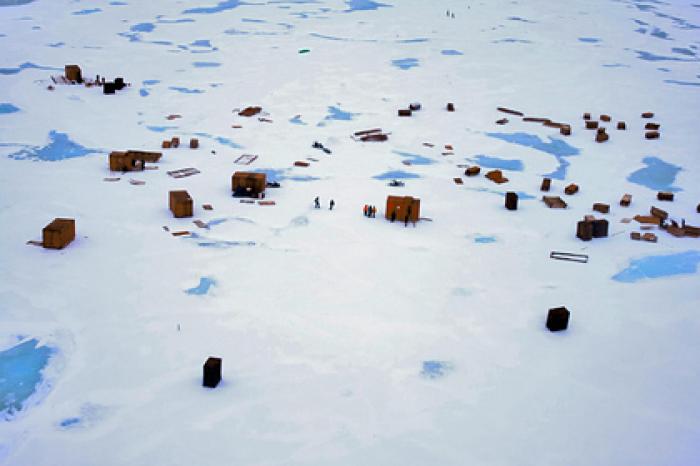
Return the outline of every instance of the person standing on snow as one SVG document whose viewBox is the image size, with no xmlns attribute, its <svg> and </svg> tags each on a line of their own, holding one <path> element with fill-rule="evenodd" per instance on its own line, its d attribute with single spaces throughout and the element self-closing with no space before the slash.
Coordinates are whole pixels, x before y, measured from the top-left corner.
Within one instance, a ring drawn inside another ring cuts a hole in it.
<svg viewBox="0 0 700 466">
<path fill-rule="evenodd" d="M 333 208 L 335 205 L 335 203 L 333 199 L 331 199 L 330 202 L 329 206 L 329 210 L 333 210 Z"/>
<path fill-rule="evenodd" d="M 315 208 L 319 209 L 320 207 L 320 200 L 318 196 L 314 199 L 315 207 Z"/>
</svg>

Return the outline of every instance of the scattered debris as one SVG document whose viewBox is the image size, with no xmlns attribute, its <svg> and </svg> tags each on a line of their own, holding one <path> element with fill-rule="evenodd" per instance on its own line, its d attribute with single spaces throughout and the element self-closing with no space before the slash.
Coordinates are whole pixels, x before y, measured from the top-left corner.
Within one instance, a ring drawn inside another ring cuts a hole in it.
<svg viewBox="0 0 700 466">
<path fill-rule="evenodd" d="M 171 114 L 166 117 L 167 120 L 171 120 L 171 121 L 175 119 L 182 118 L 182 116 L 178 114 Z"/>
<path fill-rule="evenodd" d="M 642 119 L 643 118 L 652 118 L 654 117 L 654 113 L 652 112 L 645 112 L 641 114 Z"/>
<path fill-rule="evenodd" d="M 310 163 L 306 161 L 295 161 L 293 165 L 297 167 L 306 167 L 310 166 Z"/>
<path fill-rule="evenodd" d="M 170 230 L 168 226 L 164 226 L 162 227 L 164 231 L 169 232 Z"/>
<path fill-rule="evenodd" d="M 190 141 L 189 145 L 190 149 L 197 149 L 199 146 L 199 140 L 196 138 L 191 138 Z"/>
<path fill-rule="evenodd" d="M 273 123 L 273 120 L 264 117 L 260 117 L 259 116 L 258 121 L 268 123 Z"/>
<path fill-rule="evenodd" d="M 174 178 L 182 178 L 194 175 L 201 173 L 198 169 L 191 167 L 180 169 L 166 172 L 168 175 Z"/>
<path fill-rule="evenodd" d="M 502 184 L 508 182 L 508 178 L 504 177 L 501 170 L 493 170 L 486 173 L 485 177 L 494 182 L 498 184 Z"/>
<path fill-rule="evenodd" d="M 611 117 L 609 115 L 603 114 L 599 116 L 599 119 L 604 122 L 609 122 L 611 121 Z"/>
<path fill-rule="evenodd" d="M 645 133 L 645 138 L 648 139 L 659 139 L 660 137 L 660 133 L 657 131 L 649 131 Z"/>
<path fill-rule="evenodd" d="M 30 240 L 26 242 L 27 245 L 31 245 L 36 246 L 43 247 L 43 242 L 34 240 Z"/>
<path fill-rule="evenodd" d="M 594 120 L 586 120 L 585 124 L 585 128 L 588 129 L 597 129 L 599 124 L 598 121 Z"/>
<path fill-rule="evenodd" d="M 107 177 L 103 178 L 103 181 L 108 182 L 115 182 L 120 181 L 121 178 L 119 177 Z"/>
<path fill-rule="evenodd" d="M 550 254 L 550 258 L 553 259 L 573 262 L 582 263 L 587 263 L 589 258 L 588 255 L 581 254 L 552 251 Z"/>
<path fill-rule="evenodd" d="M 258 158 L 258 155 L 247 154 L 243 154 L 234 161 L 234 163 L 242 165 L 249 165 Z"/>
<path fill-rule="evenodd" d="M 355 132 L 352 139 L 357 140 L 364 142 L 382 142 L 388 140 L 388 133 L 383 133 L 380 127 L 374 129 L 366 130 Z"/>
<path fill-rule="evenodd" d="M 567 204 L 561 197 L 557 196 L 543 196 L 542 201 L 550 208 L 562 208 L 562 209 L 567 207 Z"/>
<path fill-rule="evenodd" d="M 406 184 L 405 183 L 399 180 L 393 179 L 392 181 L 388 183 L 388 186 L 395 187 L 402 187 Z"/>
<path fill-rule="evenodd" d="M 582 118 L 585 120 L 590 120 L 591 118 L 591 114 L 587 112 L 585 113 L 584 113 Z"/>
<path fill-rule="evenodd" d="M 423 146 L 430 147 L 430 148 L 434 147 L 434 144 L 428 142 L 424 142 L 423 145 Z"/>
<path fill-rule="evenodd" d="M 409 104 L 409 109 L 412 111 L 420 111 L 422 107 L 420 103 L 416 102 Z"/>
<path fill-rule="evenodd" d="M 453 112 L 455 111 L 455 107 L 453 103 L 447 103 L 446 110 L 449 112 Z"/>
<path fill-rule="evenodd" d="M 538 117 L 524 117 L 523 120 L 525 122 L 531 122 L 547 124 L 547 123 L 551 124 L 552 123 L 551 119 Z"/>
<path fill-rule="evenodd" d="M 312 148 L 315 148 L 321 150 L 325 153 L 327 154 L 331 154 L 332 153 L 330 149 L 327 148 L 322 144 L 317 141 L 316 141 L 312 144 Z"/>
<path fill-rule="evenodd" d="M 132 179 L 130 179 L 129 182 L 132 185 L 141 186 L 146 184 L 146 182 L 142 180 Z"/>
<path fill-rule="evenodd" d="M 398 116 L 401 117 L 408 117 L 412 116 L 412 110 L 410 109 L 399 109 L 398 112 Z"/>
<path fill-rule="evenodd" d="M 617 124 L 617 129 L 620 130 L 626 130 L 626 123 L 623 121 L 619 121 Z"/>
<path fill-rule="evenodd" d="M 49 224 L 42 229 L 42 247 L 50 249 L 62 249 L 75 239 L 75 220 L 68 218 L 56 218 Z"/>
<path fill-rule="evenodd" d="M 651 122 L 645 124 L 645 129 L 648 130 L 657 130 L 660 128 L 660 124 L 656 123 L 651 123 Z"/>
<path fill-rule="evenodd" d="M 258 205 L 265 206 L 271 206 L 276 204 L 275 201 L 269 200 L 265 200 L 267 201 L 258 201 Z"/>
<path fill-rule="evenodd" d="M 299 54 L 305 54 L 310 52 L 310 49 L 306 48 L 303 48 L 298 51 Z"/>
<path fill-rule="evenodd" d="M 658 192 L 657 195 L 657 199 L 660 201 L 673 201 L 674 199 L 674 194 L 671 192 Z"/>
<path fill-rule="evenodd" d="M 182 236 L 186 236 L 191 235 L 191 232 L 189 231 L 184 230 L 182 231 L 176 231 L 171 233 L 173 237 L 174 236 L 177 237 Z"/>
<path fill-rule="evenodd" d="M 570 311 L 565 307 L 559 307 L 555 308 L 549 309 L 546 321 L 546 328 L 553 332 L 557 331 L 561 331 L 567 329 L 570 316 Z"/>
<path fill-rule="evenodd" d="M 243 126 L 239 124 L 235 124 L 230 127 L 234 129 L 239 129 L 243 128 Z"/>
<path fill-rule="evenodd" d="M 262 108 L 258 106 L 250 106 L 243 109 L 244 110 L 238 112 L 238 116 L 250 117 L 254 116 L 261 112 Z"/>
<path fill-rule="evenodd" d="M 169 207 L 175 218 L 185 218 L 193 216 L 193 201 L 187 191 L 183 190 L 175 190 L 169 192 Z"/>
<path fill-rule="evenodd" d="M 524 116 L 524 113 L 518 111 L 503 107 L 497 107 L 497 110 L 501 112 L 510 114 L 522 117 Z"/>
<path fill-rule="evenodd" d="M 463 183 L 463 181 L 461 177 L 456 177 L 454 178 L 453 179 L 455 183 L 455 184 L 462 185 Z"/>
<path fill-rule="evenodd" d="M 197 219 L 199 220 L 194 220 L 193 223 L 198 227 L 204 229 L 209 229 L 209 225 L 201 220 Z"/>
<path fill-rule="evenodd" d="M 497 120 L 495 123 L 499 125 L 504 125 L 508 123 L 510 121 L 507 118 L 504 118 Z"/>
<path fill-rule="evenodd" d="M 633 240 L 640 241 L 640 240 L 648 242 L 656 243 L 658 241 L 658 237 L 653 233 L 646 233 L 642 234 L 638 232 L 631 232 L 629 237 Z"/>
<path fill-rule="evenodd" d="M 279 182 L 278 182 L 272 181 L 274 182 L 267 182 L 266 185 L 267 188 L 280 188 L 281 186 Z"/>
<path fill-rule="evenodd" d="M 560 134 L 566 136 L 572 135 L 571 134 L 571 126 L 569 125 L 565 125 L 560 128 Z"/>
</svg>

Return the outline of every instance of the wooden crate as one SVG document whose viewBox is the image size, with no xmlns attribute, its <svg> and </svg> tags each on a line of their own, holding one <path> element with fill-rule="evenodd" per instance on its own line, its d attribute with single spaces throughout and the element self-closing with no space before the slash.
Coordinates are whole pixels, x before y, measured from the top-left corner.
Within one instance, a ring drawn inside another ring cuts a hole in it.
<svg viewBox="0 0 700 466">
<path fill-rule="evenodd" d="M 471 166 L 465 170 L 465 175 L 469 177 L 475 176 L 479 174 L 481 170 L 482 169 L 478 166 Z"/>
<path fill-rule="evenodd" d="M 392 216 L 395 212 L 394 220 L 401 221 L 405 221 L 406 215 L 409 215 L 409 221 L 415 222 L 419 220 L 420 216 L 420 199 L 414 198 L 410 196 L 388 196 L 386 203 L 385 218 L 391 220 Z"/>
<path fill-rule="evenodd" d="M 81 68 L 77 65 L 65 65 L 64 72 L 65 76 L 67 80 L 73 82 L 82 83 L 83 81 L 81 72 Z"/>
<path fill-rule="evenodd" d="M 62 249 L 75 239 L 75 220 L 66 218 L 55 218 L 50 224 L 43 228 L 42 235 L 43 247 L 51 249 Z"/>
<path fill-rule="evenodd" d="M 232 174 L 232 191 L 236 197 L 251 197 L 255 198 L 264 197 L 264 194 L 267 182 L 265 173 L 247 172 L 239 171 Z"/>
<path fill-rule="evenodd" d="M 551 186 L 551 181 L 553 181 L 549 178 L 544 178 L 542 181 L 541 185 L 540 190 L 544 192 L 548 192 L 550 190 Z"/>
<path fill-rule="evenodd" d="M 660 201 L 673 201 L 674 199 L 674 194 L 671 192 L 658 192 L 657 195 L 657 199 Z"/>
<path fill-rule="evenodd" d="M 412 111 L 409 109 L 399 109 L 398 112 L 398 116 L 403 117 L 409 117 L 412 115 Z"/>
<path fill-rule="evenodd" d="M 558 196 L 543 196 L 542 201 L 550 208 L 566 208 L 567 206 L 566 202 Z"/>
<path fill-rule="evenodd" d="M 592 210 L 605 214 L 609 213 L 611 207 L 607 204 L 600 203 L 596 203 L 594 204 L 593 205 Z"/>
<path fill-rule="evenodd" d="M 518 194 L 514 192 L 507 192 L 505 196 L 505 205 L 506 209 L 511 210 L 517 210 L 518 204 Z"/>
<path fill-rule="evenodd" d="M 567 186 L 566 187 L 564 191 L 566 195 L 572 195 L 578 192 L 579 190 L 579 186 L 574 183 L 572 183 Z"/>
<path fill-rule="evenodd" d="M 594 238 L 602 238 L 608 236 L 608 232 L 609 224 L 607 220 L 603 219 L 597 219 L 592 222 L 592 234 Z"/>
<path fill-rule="evenodd" d="M 590 241 L 593 237 L 593 222 L 585 220 L 582 220 L 577 223 L 576 237 L 584 241 Z"/>
<path fill-rule="evenodd" d="M 169 207 L 175 218 L 184 218 L 193 216 L 193 201 L 187 191 L 183 190 L 169 191 Z"/>
</svg>

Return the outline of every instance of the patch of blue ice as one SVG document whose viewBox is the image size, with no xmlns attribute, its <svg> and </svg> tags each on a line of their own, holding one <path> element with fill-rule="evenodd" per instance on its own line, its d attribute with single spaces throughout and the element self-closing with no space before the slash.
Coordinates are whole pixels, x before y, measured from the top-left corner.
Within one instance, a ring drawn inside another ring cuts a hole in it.
<svg viewBox="0 0 700 466">
<path fill-rule="evenodd" d="M 32 396 L 43 381 L 43 372 L 55 351 L 52 347 L 40 346 L 38 339 L 30 339 L 6 350 L 0 352 L 0 416 L 9 420 L 25 406 L 25 401 Z"/>
<path fill-rule="evenodd" d="M 632 260 L 627 268 L 621 271 L 612 277 L 613 280 L 625 283 L 634 283 L 646 279 L 653 279 L 677 275 L 696 273 L 698 265 L 700 262 L 700 251 L 691 250 L 685 252 L 667 255 L 651 256 L 645 257 L 640 259 Z"/>
<path fill-rule="evenodd" d="M 413 165 L 428 165 L 436 163 L 435 161 L 427 157 L 416 154 L 395 150 L 392 152 L 402 157 L 407 159 Z"/>
<path fill-rule="evenodd" d="M 19 112 L 20 110 L 19 108 L 9 103 L 4 103 L 0 102 L 0 114 L 7 114 Z"/>
<path fill-rule="evenodd" d="M 675 47 L 670 50 L 675 53 L 693 57 L 696 56 L 696 53 L 689 49 L 687 48 Z"/>
<path fill-rule="evenodd" d="M 463 53 L 457 50 L 451 49 L 443 49 L 441 52 L 442 55 L 451 56 L 459 56 L 464 55 Z"/>
<path fill-rule="evenodd" d="M 452 365 L 448 362 L 444 361 L 426 360 L 428 361 L 423 361 L 421 375 L 424 377 L 431 379 L 436 379 L 444 376 L 452 369 Z"/>
<path fill-rule="evenodd" d="M 338 107 L 332 106 L 328 106 L 328 115 L 316 126 L 325 126 L 325 121 L 331 121 L 335 120 L 340 121 L 351 121 L 355 116 L 360 115 L 357 113 L 353 113 L 345 111 Z"/>
<path fill-rule="evenodd" d="M 183 87 L 170 86 L 168 89 L 181 93 L 186 94 L 201 94 L 205 92 L 204 90 L 198 89 L 194 89 Z"/>
<path fill-rule="evenodd" d="M 198 286 L 185 290 L 186 293 L 190 295 L 197 295 L 199 296 L 207 294 L 212 286 L 216 285 L 216 281 L 209 277 L 201 277 Z"/>
<path fill-rule="evenodd" d="M 139 91 L 140 96 L 143 97 L 147 97 L 149 95 L 149 91 L 147 89 L 143 88 L 142 87 Z"/>
<path fill-rule="evenodd" d="M 195 47 L 200 47 L 211 48 L 212 46 L 210 40 L 202 39 L 198 39 L 200 40 L 196 40 L 189 44 L 190 46 Z"/>
<path fill-rule="evenodd" d="M 207 133 L 199 132 L 198 133 L 194 133 L 194 135 L 214 140 L 220 144 L 236 149 L 241 149 L 244 147 L 225 137 L 215 136 Z"/>
<path fill-rule="evenodd" d="M 419 60 L 415 58 L 405 58 L 403 59 L 396 59 L 391 61 L 392 65 L 402 70 L 408 70 L 414 67 L 419 67 Z"/>
<path fill-rule="evenodd" d="M 411 173 L 400 170 L 394 170 L 392 171 L 388 171 L 383 173 L 379 175 L 374 176 L 373 178 L 379 180 L 405 179 L 417 179 L 421 177 L 416 174 Z"/>
<path fill-rule="evenodd" d="M 233 9 L 246 4 L 238 0 L 225 0 L 218 3 L 217 5 L 208 7 L 199 7 L 187 9 L 182 12 L 184 14 L 214 14 Z"/>
<path fill-rule="evenodd" d="M 511 16 L 506 19 L 513 21 L 516 21 L 528 23 L 535 23 L 535 21 L 529 20 L 521 17 L 515 16 Z"/>
<path fill-rule="evenodd" d="M 222 63 L 216 62 L 193 62 L 193 66 L 197 68 L 211 68 L 220 67 Z"/>
<path fill-rule="evenodd" d="M 476 155 L 473 159 L 474 162 L 484 167 L 515 171 L 524 171 L 524 166 L 522 161 L 517 159 L 505 159 L 497 157 L 488 156 L 484 155 Z"/>
<path fill-rule="evenodd" d="M 144 23 L 140 23 L 135 25 L 130 28 L 131 31 L 138 32 L 143 32 L 148 33 L 153 31 L 156 27 L 153 23 L 149 23 L 148 22 Z"/>
<path fill-rule="evenodd" d="M 665 83 L 678 85 L 683 86 L 700 86 L 700 82 L 683 81 L 675 80 L 664 80 Z"/>
<path fill-rule="evenodd" d="M 492 41 L 492 43 L 517 43 L 528 44 L 533 43 L 529 40 L 520 39 L 514 38 L 503 38 L 505 39 L 501 39 Z"/>
<path fill-rule="evenodd" d="M 683 189 L 673 185 L 676 176 L 682 169 L 682 167 L 668 163 L 656 157 L 645 157 L 642 161 L 646 166 L 630 174 L 626 179 L 630 182 L 644 186 L 655 191 L 668 191 L 677 192 Z"/>
<path fill-rule="evenodd" d="M 179 127 L 177 126 L 146 126 L 147 129 L 151 131 L 161 133 L 171 129 L 176 129 Z"/>
<path fill-rule="evenodd" d="M 70 417 L 72 418 L 67 418 L 63 420 L 59 423 L 60 426 L 64 428 L 69 428 L 74 427 L 81 423 L 81 419 L 78 417 Z"/>
<path fill-rule="evenodd" d="M 289 120 L 290 123 L 298 125 L 306 125 L 308 124 L 302 121 L 300 116 L 295 116 Z"/>
<path fill-rule="evenodd" d="M 57 42 L 55 43 L 47 44 L 48 47 L 57 48 L 59 48 L 65 46 L 65 42 Z"/>
<path fill-rule="evenodd" d="M 395 42 L 405 44 L 418 43 L 422 43 L 427 42 L 430 40 L 427 38 L 415 38 L 413 39 L 408 39 L 398 40 Z"/>
<path fill-rule="evenodd" d="M 669 35 L 669 34 L 657 28 L 655 26 L 649 34 L 654 37 L 665 40 L 672 40 Z"/>
<path fill-rule="evenodd" d="M 601 39 L 592 37 L 580 37 L 577 39 L 581 42 L 588 43 L 597 43 L 601 42 Z"/>
<path fill-rule="evenodd" d="M 43 147 L 37 146 L 27 146 L 23 149 L 15 153 L 9 155 L 9 157 L 17 160 L 34 159 L 45 161 L 55 161 L 84 156 L 93 153 L 101 152 L 100 149 L 87 148 L 71 140 L 66 133 L 61 133 L 53 130 L 49 132 L 49 143 Z"/>
<path fill-rule="evenodd" d="M 534 149 L 555 156 L 560 165 L 553 173 L 542 175 L 544 176 L 564 181 L 569 163 L 566 159 L 566 157 L 574 156 L 580 153 L 579 149 L 569 145 L 564 140 L 548 137 L 551 142 L 545 142 L 537 136 L 532 134 L 517 132 L 519 133 L 486 133 L 487 136 Z"/>
<path fill-rule="evenodd" d="M 17 74 L 23 70 L 28 69 L 35 69 L 49 71 L 63 71 L 63 68 L 58 68 L 39 65 L 30 62 L 26 62 L 21 64 L 15 68 L 0 68 L 0 75 L 12 75 Z"/>
<path fill-rule="evenodd" d="M 91 9 L 85 9 L 78 11 L 72 13 L 72 15 L 88 15 L 100 12 L 103 11 L 99 8 L 93 8 Z"/>
<path fill-rule="evenodd" d="M 495 243 L 497 239 L 493 236 L 487 236 L 479 235 L 474 238 L 474 242 L 476 243 L 483 244 Z"/>
<path fill-rule="evenodd" d="M 691 61 L 695 61 L 695 60 L 679 58 L 677 57 L 658 55 L 646 51 L 634 50 L 638 54 L 637 58 L 648 61 L 681 61 L 686 62 Z"/>
<path fill-rule="evenodd" d="M 156 84 L 160 83 L 160 80 L 145 80 L 141 82 L 143 83 L 143 85 L 151 86 Z"/>
<path fill-rule="evenodd" d="M 392 7 L 392 5 L 376 2 L 372 0 L 345 0 L 348 9 L 344 12 L 365 11 L 376 10 L 383 7 Z"/>
</svg>

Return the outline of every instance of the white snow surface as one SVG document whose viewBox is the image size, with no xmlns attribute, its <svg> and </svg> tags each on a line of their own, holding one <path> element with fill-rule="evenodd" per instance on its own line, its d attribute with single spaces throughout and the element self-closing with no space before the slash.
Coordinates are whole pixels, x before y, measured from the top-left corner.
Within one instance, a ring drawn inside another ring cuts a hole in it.
<svg viewBox="0 0 700 466">
<path fill-rule="evenodd" d="M 656 205 L 697 226 L 700 85 L 700 8 L 697 2 L 577 1 L 459 1 L 387 0 L 378 9 L 347 11 L 365 2 L 264 0 L 209 14 L 183 11 L 217 5 L 217 0 L 128 2 L 41 0 L 0 9 L 0 68 L 14 69 L 27 62 L 57 70 L 30 68 L 0 75 L 0 101 L 20 109 L 0 117 L 0 343 L 25 335 L 57 348 L 35 400 L 13 419 L 0 422 L 0 465 L 691 465 L 700 463 L 700 282 L 695 272 L 625 283 L 611 279 L 634 259 L 700 250 L 700 239 L 676 238 L 660 230 L 658 244 L 630 241 L 639 224 L 619 222 Z M 548 210 L 540 200 L 540 178 L 560 165 L 553 155 L 491 137 L 486 133 L 519 133 L 559 139 L 580 150 L 550 193 L 566 198 L 568 210 Z M 284 176 L 315 176 L 312 181 L 281 180 L 281 188 L 266 191 L 275 206 L 246 205 L 231 196 L 231 173 L 247 169 L 285 169 Z M 179 135 L 185 146 L 165 151 L 157 171 L 110 174 L 106 157 L 110 150 L 159 150 L 161 140 Z M 678 167 L 675 202 L 658 203 L 656 190 L 626 180 L 650 156 Z M 122 76 L 132 85 L 112 96 L 81 86 L 46 87 L 70 63 L 81 65 L 84 76 Z M 97 153 L 56 161 L 11 158 L 23 148 L 46 145 L 52 130 Z M 460 166 L 478 155 L 521 160 L 523 171 L 503 171 L 511 182 L 499 186 L 482 177 L 466 178 Z M 77 239 L 61 252 L 24 245 L 55 217 L 76 218 Z M 383 220 L 385 199 L 390 193 L 420 197 L 422 220 L 414 227 Z M 598 145 L 583 127 L 583 111 L 628 122 L 625 133 L 608 124 L 609 141 Z M 610 237 L 583 243 L 575 237 L 576 221 L 593 213 L 610 220 Z M 497 112 L 499 105 L 573 124 L 571 136 Z M 168 209 L 168 190 L 185 188 L 195 200 L 194 219 L 174 219 Z M 223 357 L 223 382 L 214 390 L 201 387 L 202 365 L 208 356 Z M 564 305 L 572 312 L 568 331 L 553 333 L 544 328 L 547 309 Z M 360 143 L 349 137 L 355 131 L 374 127 L 392 133 L 386 143 Z M 398 169 L 420 176 L 395 189 L 373 176 Z M 655 111 L 662 139 L 644 140 L 641 112 Z M 550 260 L 551 250 L 589 254 L 587 265 Z M 240 117 L 232 110 L 260 104 L 271 123 Z M 517 211 L 506 211 L 501 193 L 510 190 L 528 193 Z M 200 247 L 201 238 L 173 237 L 161 227 L 191 231 L 223 247 Z M 406 165 L 395 151 L 422 155 L 435 163 Z M 165 171 L 196 166 L 202 174 L 174 180 Z M 204 276 L 216 281 L 205 295 L 186 294 Z M 424 107 L 411 118 L 397 118 L 396 111 L 417 100 Z M 331 106 L 355 114 L 351 120 L 325 120 Z M 249 167 L 233 164 L 244 152 L 260 156 Z M 194 133 L 207 133 L 197 151 L 185 147 Z M 402 70 L 391 61 L 415 57 L 417 66 Z M 376 220 L 361 215 L 364 203 L 379 207 Z M 611 203 L 610 215 L 591 211 L 593 202 Z M 579 194 L 565 197 L 563 187 L 573 181 L 581 186 Z M 630 209 L 617 205 L 623 193 L 634 194 Z M 333 150 L 330 156 L 310 147 L 316 140 Z M 306 169 L 292 164 L 308 157 L 319 159 Z M 227 220 L 200 230 L 193 221 Z M 156 26 L 149 32 L 129 31 L 142 22 Z M 442 367 L 436 374 L 423 369 L 430 360 Z M 444 144 L 454 145 L 454 155 L 442 155 Z M 298 114 L 306 126 L 288 122 Z M 174 127 L 157 133 L 147 127 Z M 323 209 L 312 208 L 318 195 Z"/>
</svg>

